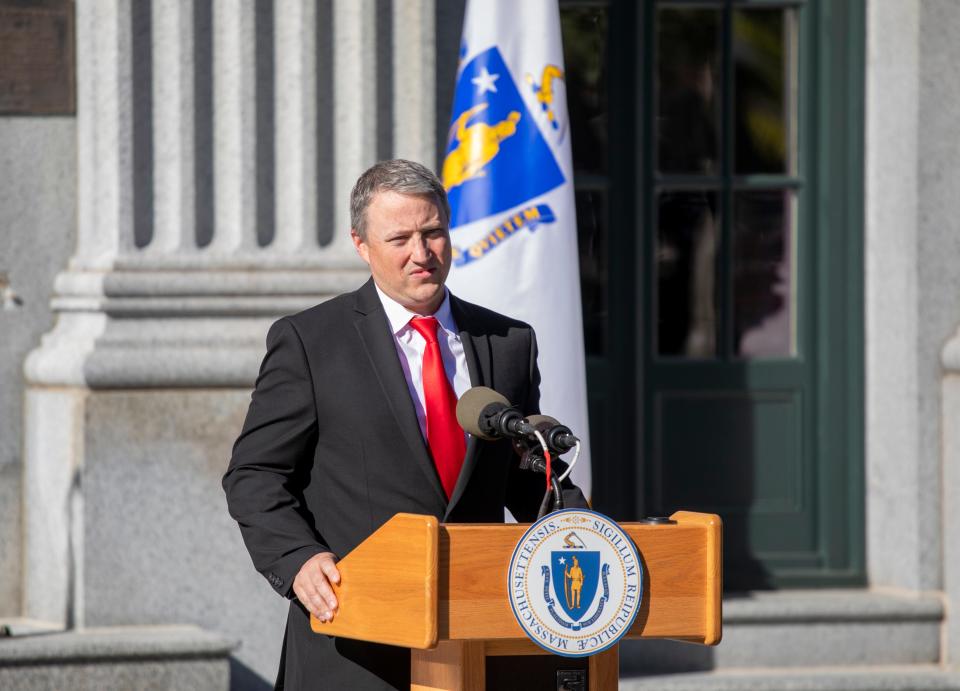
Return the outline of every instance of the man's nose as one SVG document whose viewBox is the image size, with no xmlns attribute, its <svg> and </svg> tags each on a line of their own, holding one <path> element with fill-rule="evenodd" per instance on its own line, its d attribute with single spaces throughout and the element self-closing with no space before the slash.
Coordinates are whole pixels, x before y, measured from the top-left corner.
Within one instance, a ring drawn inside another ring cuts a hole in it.
<svg viewBox="0 0 960 691">
<path fill-rule="evenodd" d="M 427 240 L 422 237 L 417 237 L 413 240 L 412 259 L 417 262 L 424 262 L 429 260 L 431 253 Z"/>
</svg>

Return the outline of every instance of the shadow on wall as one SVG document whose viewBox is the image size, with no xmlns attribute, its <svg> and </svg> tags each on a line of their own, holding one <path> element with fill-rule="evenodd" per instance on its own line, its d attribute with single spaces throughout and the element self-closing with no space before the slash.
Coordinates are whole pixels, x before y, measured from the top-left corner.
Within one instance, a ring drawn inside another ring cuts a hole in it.
<svg viewBox="0 0 960 691">
<path fill-rule="evenodd" d="M 274 688 L 273 682 L 269 682 L 265 680 L 254 671 L 235 658 L 231 656 L 230 661 L 230 687 L 231 691 L 269 691 Z"/>
<path fill-rule="evenodd" d="M 620 647 L 620 674 L 622 678 L 689 672 L 709 671 L 715 668 L 715 652 L 713 647 L 668 640 L 647 640 L 635 639 L 622 641 Z"/>
</svg>

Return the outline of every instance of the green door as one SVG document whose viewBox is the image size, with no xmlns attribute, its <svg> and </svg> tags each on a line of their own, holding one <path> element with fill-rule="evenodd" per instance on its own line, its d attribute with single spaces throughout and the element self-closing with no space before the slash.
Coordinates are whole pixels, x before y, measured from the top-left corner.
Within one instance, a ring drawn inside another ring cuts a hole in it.
<svg viewBox="0 0 960 691">
<path fill-rule="evenodd" d="M 862 395 L 862 145 L 863 7 L 861 2 L 648 2 L 569 3 L 562 5 L 577 186 L 597 507 L 624 519 L 690 509 L 720 513 L 725 523 L 725 582 L 729 589 L 857 583 L 863 582 Z"/>
</svg>

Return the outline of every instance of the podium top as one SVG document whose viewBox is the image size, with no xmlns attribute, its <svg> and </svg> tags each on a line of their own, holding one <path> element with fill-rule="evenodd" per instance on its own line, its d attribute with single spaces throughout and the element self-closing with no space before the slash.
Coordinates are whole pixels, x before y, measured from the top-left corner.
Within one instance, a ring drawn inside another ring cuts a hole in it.
<svg viewBox="0 0 960 691">
<path fill-rule="evenodd" d="M 335 588 L 341 606 L 332 622 L 324 623 L 310 617 L 314 632 L 422 649 L 433 648 L 439 640 L 526 640 L 509 605 L 507 572 L 511 555 L 528 524 L 439 524 L 433 516 L 398 514 L 340 562 L 341 584 Z M 619 524 L 637 545 L 644 571 L 644 590 L 641 608 L 627 637 L 668 638 L 710 645 L 721 641 L 721 520 L 715 515 L 682 511 L 673 514 L 674 524 L 651 525 L 635 523 Z"/>
</svg>

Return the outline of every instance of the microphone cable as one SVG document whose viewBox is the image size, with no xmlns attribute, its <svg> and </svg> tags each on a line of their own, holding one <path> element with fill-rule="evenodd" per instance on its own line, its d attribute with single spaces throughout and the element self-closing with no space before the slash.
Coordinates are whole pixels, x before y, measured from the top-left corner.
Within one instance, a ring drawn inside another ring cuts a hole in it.
<svg viewBox="0 0 960 691">
<path fill-rule="evenodd" d="M 545 471 L 547 486 L 538 514 L 538 520 L 550 512 L 550 499 L 553 498 L 553 511 L 558 511 L 565 507 L 562 490 L 560 483 L 563 478 L 557 478 L 552 470 L 551 461 L 551 455 L 545 439 L 539 430 L 534 429 L 533 433 L 540 444 L 545 458 Z"/>
<path fill-rule="evenodd" d="M 552 458 L 547 444 L 545 439 L 539 430 L 533 428 L 533 433 L 540 444 L 545 458 L 546 464 L 545 474 L 546 476 L 546 488 L 548 492 L 550 489 L 550 481 L 552 477 Z"/>
<path fill-rule="evenodd" d="M 566 470 L 560 475 L 559 479 L 560 483 L 568 477 L 579 459 L 581 451 L 581 443 L 578 439 L 574 448 L 574 455 Z"/>
</svg>

